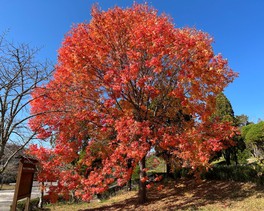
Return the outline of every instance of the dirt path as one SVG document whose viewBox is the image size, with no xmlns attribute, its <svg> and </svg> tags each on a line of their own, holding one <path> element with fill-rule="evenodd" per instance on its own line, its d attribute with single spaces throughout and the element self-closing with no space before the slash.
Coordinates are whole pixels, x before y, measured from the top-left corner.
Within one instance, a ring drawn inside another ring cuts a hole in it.
<svg viewBox="0 0 264 211">
<path fill-rule="evenodd" d="M 14 194 L 14 190 L 0 190 L 0 211 L 8 211 L 10 210 L 10 206 L 12 203 Z M 31 198 L 35 198 L 39 196 L 39 188 L 37 187 L 33 187 L 32 189 Z"/>
</svg>

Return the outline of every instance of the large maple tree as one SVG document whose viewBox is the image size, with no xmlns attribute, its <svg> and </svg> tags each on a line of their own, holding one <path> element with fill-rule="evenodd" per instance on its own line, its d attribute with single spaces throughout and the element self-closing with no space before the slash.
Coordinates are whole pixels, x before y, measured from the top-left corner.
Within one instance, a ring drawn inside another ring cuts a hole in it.
<svg viewBox="0 0 264 211">
<path fill-rule="evenodd" d="M 141 169 L 140 178 L 139 198 L 141 203 L 146 202 L 146 180 L 145 157 L 151 150 L 162 151 L 181 160 L 181 164 L 190 167 L 195 170 L 204 167 L 208 167 L 208 162 L 212 154 L 232 144 L 229 140 L 235 130 L 228 124 L 210 120 L 215 108 L 215 97 L 237 76 L 229 67 L 226 59 L 214 54 L 212 47 L 213 40 L 208 34 L 193 28 L 176 28 L 170 18 L 165 15 L 158 15 L 156 10 L 146 5 L 135 4 L 130 8 L 123 9 L 116 7 L 107 11 L 100 11 L 95 5 L 92 9 L 92 18 L 90 23 L 84 23 L 74 26 L 66 36 L 59 51 L 58 62 L 53 79 L 47 84 L 34 90 L 33 95 L 41 96 L 32 102 L 32 113 L 45 113 L 36 117 L 30 121 L 30 127 L 38 133 L 40 139 L 51 139 L 52 148 L 48 149 L 32 145 L 29 152 L 36 156 L 41 162 L 42 169 L 39 173 L 39 180 L 59 180 L 58 186 L 51 188 L 52 193 L 67 193 L 70 189 L 78 197 L 88 201 L 95 194 L 103 192 L 112 184 L 124 185 L 130 178 L 134 167 L 138 162 Z"/>
</svg>

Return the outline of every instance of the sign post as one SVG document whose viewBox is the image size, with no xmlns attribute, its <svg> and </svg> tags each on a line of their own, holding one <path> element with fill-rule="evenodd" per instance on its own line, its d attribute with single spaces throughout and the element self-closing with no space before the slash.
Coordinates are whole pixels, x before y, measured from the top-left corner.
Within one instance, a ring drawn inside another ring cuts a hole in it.
<svg viewBox="0 0 264 211">
<path fill-rule="evenodd" d="M 13 201 L 11 211 L 16 211 L 17 201 L 24 198 L 27 198 L 25 209 L 27 211 L 29 210 L 29 205 L 31 193 L 33 182 L 34 174 L 36 169 L 36 165 L 38 162 L 37 160 L 29 158 L 22 157 L 20 160 L 19 165 L 18 173 L 16 182 L 16 186 Z"/>
</svg>

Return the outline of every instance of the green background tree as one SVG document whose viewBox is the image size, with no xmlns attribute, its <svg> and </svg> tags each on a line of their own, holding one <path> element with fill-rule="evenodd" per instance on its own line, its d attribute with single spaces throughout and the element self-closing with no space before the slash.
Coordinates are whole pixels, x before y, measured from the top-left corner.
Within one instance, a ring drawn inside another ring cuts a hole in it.
<svg viewBox="0 0 264 211">
<path fill-rule="evenodd" d="M 227 97 L 223 94 L 225 93 L 221 93 L 217 96 L 216 101 L 216 110 L 213 116 L 213 121 L 216 119 L 220 119 L 220 121 L 225 122 L 230 122 L 235 126 L 237 126 L 245 124 L 249 121 L 246 115 L 241 115 L 238 119 L 235 117 L 233 109 L 231 104 Z M 217 155 L 219 156 L 223 155 L 225 159 L 227 165 L 231 165 L 231 161 L 234 161 L 237 166 L 238 162 L 238 157 L 239 151 L 242 152 L 246 147 L 245 143 L 243 139 L 240 135 L 236 134 L 238 135 L 234 136 L 233 141 L 235 142 L 235 146 L 232 146 L 226 149 L 221 151 L 222 152 Z"/>
<path fill-rule="evenodd" d="M 242 131 L 242 135 L 245 139 L 245 141 L 248 147 L 250 148 L 253 155 L 255 157 L 259 159 L 263 159 L 264 155 L 264 121 L 262 121 L 256 124 L 251 124 L 243 127 Z"/>
</svg>

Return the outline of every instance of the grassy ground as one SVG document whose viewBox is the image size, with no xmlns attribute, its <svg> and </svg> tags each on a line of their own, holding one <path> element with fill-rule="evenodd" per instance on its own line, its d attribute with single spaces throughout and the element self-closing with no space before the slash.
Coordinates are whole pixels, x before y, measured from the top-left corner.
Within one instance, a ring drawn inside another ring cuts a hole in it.
<svg viewBox="0 0 264 211">
<path fill-rule="evenodd" d="M 175 182 L 170 181 L 162 191 L 158 191 L 154 188 L 148 191 L 148 202 L 143 205 L 138 205 L 137 200 L 137 192 L 135 191 L 122 193 L 105 201 L 100 202 L 96 202 L 76 204 L 63 204 L 51 205 L 47 207 L 49 210 L 64 211 L 70 211 L 107 210 L 151 210 L 210 210 L 214 211 L 223 210 L 249 210 L 251 211 L 264 210 L 264 187 L 260 187 L 250 183 L 227 182 L 217 181 L 201 181 L 200 183 L 196 183 L 192 180 L 179 180 Z"/>
<path fill-rule="evenodd" d="M 4 185 L 0 185 L 0 190 L 14 190 L 15 189 L 15 185 L 11 185 L 3 184 Z"/>
</svg>

